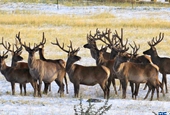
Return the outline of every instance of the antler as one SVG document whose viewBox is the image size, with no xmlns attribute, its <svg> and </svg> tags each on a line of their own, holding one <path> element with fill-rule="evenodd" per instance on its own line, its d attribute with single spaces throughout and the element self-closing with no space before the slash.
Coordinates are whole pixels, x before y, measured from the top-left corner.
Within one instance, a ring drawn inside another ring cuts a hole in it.
<svg viewBox="0 0 170 115">
<path fill-rule="evenodd" d="M 56 39 L 56 43 L 51 42 L 51 44 L 56 45 L 62 50 L 66 52 L 67 53 L 69 53 L 69 50 L 65 50 L 64 47 L 64 42 L 62 46 L 60 45 L 57 38 Z"/>
<path fill-rule="evenodd" d="M 160 34 L 162 33 L 159 34 L 159 39 L 157 39 L 157 35 L 155 39 L 154 36 L 151 42 L 148 42 L 149 46 L 154 46 L 161 42 L 162 41 L 164 37 L 164 33 Z"/>
<path fill-rule="evenodd" d="M 41 46 L 45 44 L 46 42 L 46 40 L 44 36 L 44 31 L 43 34 L 42 41 L 37 45 L 33 47 L 35 48 L 39 48 L 39 46 Z"/>
<path fill-rule="evenodd" d="M 70 41 L 70 46 L 67 46 L 72 50 L 70 52 L 74 54 L 78 52 L 80 49 L 81 48 L 73 49 L 72 45 L 72 41 Z"/>
<path fill-rule="evenodd" d="M 0 43 L 2 45 L 6 48 L 4 49 L 6 49 L 8 50 L 4 53 L 3 51 L 3 56 L 5 56 L 8 52 L 9 50 L 10 52 L 10 47 L 11 46 L 8 41 L 8 45 L 9 45 L 7 48 L 7 43 L 6 41 L 4 45 L 3 40 L 3 36 L 2 39 L 2 43 Z M 5 44 L 6 44 L 6 45 L 5 46 Z"/>
<path fill-rule="evenodd" d="M 126 43 L 124 45 L 123 42 L 123 28 L 121 28 L 121 37 L 119 36 L 116 30 L 115 29 L 115 34 L 113 36 L 119 39 L 121 46 L 124 47 L 127 45 L 128 39 L 126 39 Z"/>
<path fill-rule="evenodd" d="M 7 43 L 6 40 L 4 45 L 4 43 L 3 36 L 2 39 L 2 43 L 0 43 L 5 49 L 11 52 L 14 52 L 8 48 L 10 47 L 7 47 Z M 9 42 L 8 41 L 9 46 L 11 46 Z"/>
<path fill-rule="evenodd" d="M 111 30 L 106 28 L 106 31 L 104 32 L 102 32 L 102 36 L 108 41 L 111 46 L 112 44 L 112 42 L 113 38 L 111 41 L 110 37 L 111 35 L 110 34 L 112 33 Z M 104 43 L 105 43 L 105 42 L 104 41 Z"/>
<path fill-rule="evenodd" d="M 74 53 L 78 52 L 80 48 L 74 49 L 73 49 L 71 40 L 70 42 L 70 46 L 68 46 L 69 50 L 64 49 L 64 42 L 62 46 L 60 45 L 57 38 L 56 39 L 56 43 L 51 42 L 51 44 L 56 45 L 62 50 L 66 52 L 66 53 L 70 53 L 70 52 L 74 54 Z M 71 49 L 71 50 L 70 51 L 70 49 Z"/>
<path fill-rule="evenodd" d="M 138 48 L 135 42 L 134 43 L 135 46 L 133 47 L 129 42 L 129 44 L 133 50 L 132 55 L 134 56 L 138 55 L 137 54 L 138 49 L 139 51 L 140 45 L 138 45 Z"/>
<path fill-rule="evenodd" d="M 100 33 L 101 33 L 98 29 L 97 27 L 96 32 L 93 36 L 91 33 L 91 30 L 89 36 L 87 33 L 87 41 L 91 40 L 89 39 L 98 40 L 98 37 L 100 37 Z"/>
<path fill-rule="evenodd" d="M 46 42 L 46 40 L 44 36 L 44 31 L 43 34 L 42 41 L 37 45 L 34 44 L 34 48 L 33 49 L 39 48 L 39 46 L 44 45 Z M 20 44 L 26 48 L 30 48 L 30 44 L 29 42 L 29 47 L 27 46 L 25 42 L 24 43 L 24 44 L 21 42 L 20 33 L 19 31 L 18 36 L 16 33 L 16 38 L 17 38 Z"/>
</svg>

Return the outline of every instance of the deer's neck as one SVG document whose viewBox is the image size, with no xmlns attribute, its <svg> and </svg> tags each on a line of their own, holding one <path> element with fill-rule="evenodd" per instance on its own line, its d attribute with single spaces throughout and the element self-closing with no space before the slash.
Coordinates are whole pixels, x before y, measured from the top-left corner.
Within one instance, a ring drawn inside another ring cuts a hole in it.
<svg viewBox="0 0 170 115">
<path fill-rule="evenodd" d="M 160 61 L 160 57 L 158 56 L 157 52 L 155 52 L 151 55 L 151 59 L 153 63 L 159 66 Z"/>
<path fill-rule="evenodd" d="M 34 55 L 31 56 L 29 53 L 28 60 L 28 64 L 29 68 L 34 68 L 34 65 L 36 65 L 36 59 Z"/>
<path fill-rule="evenodd" d="M 41 51 L 39 51 L 39 55 L 41 60 L 45 61 L 47 59 L 44 57 L 44 53 Z"/>
<path fill-rule="evenodd" d="M 17 66 L 17 62 L 13 61 L 12 60 L 11 67 L 16 67 Z"/>
<path fill-rule="evenodd" d="M 116 57 L 115 61 L 113 65 L 113 70 L 116 72 L 118 72 L 118 70 L 120 66 L 122 63 L 127 62 L 123 60 L 122 61 L 121 57 Z"/>
<path fill-rule="evenodd" d="M 73 74 L 76 66 L 72 60 L 71 62 L 69 58 L 68 57 L 66 64 L 66 71 L 70 77 L 72 74 Z"/>
<path fill-rule="evenodd" d="M 92 56 L 96 61 L 98 57 L 97 54 L 98 49 L 96 48 L 92 49 L 90 49 L 91 56 Z"/>
</svg>

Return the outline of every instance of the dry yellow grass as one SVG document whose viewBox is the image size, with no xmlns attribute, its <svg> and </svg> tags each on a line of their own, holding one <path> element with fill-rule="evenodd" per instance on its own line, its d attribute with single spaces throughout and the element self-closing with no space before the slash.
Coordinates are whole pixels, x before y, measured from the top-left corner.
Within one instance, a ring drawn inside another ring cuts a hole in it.
<svg viewBox="0 0 170 115">
<path fill-rule="evenodd" d="M 68 46 L 70 39 L 76 47 L 81 47 L 81 50 L 86 51 L 82 47 L 86 42 L 86 36 L 91 30 L 94 35 L 97 27 L 101 31 L 105 31 L 106 28 L 110 28 L 113 33 L 116 29 L 119 34 L 122 27 L 124 30 L 124 38 L 128 38 L 129 42 L 135 41 L 136 43 L 141 45 L 139 53 L 141 54 L 145 50 L 149 48 L 147 41 L 151 40 L 154 37 L 158 36 L 160 32 L 165 33 L 165 37 L 163 41 L 156 47 L 160 48 L 158 51 L 160 55 L 164 55 L 170 56 L 170 53 L 168 52 L 169 46 L 168 44 L 170 35 L 169 30 L 170 26 L 170 22 L 168 21 L 153 18 L 151 19 L 142 18 L 138 19 L 120 19 L 111 14 L 107 12 L 91 16 L 63 15 L 57 15 L 35 14 L 9 14 L 5 13 L 0 15 L 0 22 L 0 37 L 4 37 L 5 40 L 11 42 L 9 43 L 14 43 L 15 41 L 14 39 L 16 34 L 20 31 L 22 40 L 27 43 L 30 42 L 33 46 L 33 43 L 39 43 L 42 37 L 42 33 L 45 32 L 45 37 L 47 38 L 46 49 L 51 51 L 51 54 L 46 56 L 50 58 L 55 58 L 56 56 L 55 54 L 56 50 L 60 52 L 59 58 L 66 58 L 65 54 L 55 46 L 51 45 L 51 42 L 55 42 L 55 38 L 58 38 L 61 43 L 66 43 L 64 44 Z M 90 53 L 81 53 L 81 56 L 90 56 Z M 23 53 L 24 57 L 26 57 L 27 53 Z M 1 46 L 1 51 L 3 50 Z"/>
</svg>

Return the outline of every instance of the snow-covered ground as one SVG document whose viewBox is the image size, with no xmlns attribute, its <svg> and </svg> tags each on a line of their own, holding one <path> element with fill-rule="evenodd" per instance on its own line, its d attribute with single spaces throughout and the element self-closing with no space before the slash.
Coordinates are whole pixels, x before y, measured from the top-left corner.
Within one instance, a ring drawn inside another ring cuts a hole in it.
<svg viewBox="0 0 170 115">
<path fill-rule="evenodd" d="M 52 91 L 47 94 L 49 95 L 42 95 L 43 98 L 33 97 L 33 89 L 29 83 L 27 86 L 27 96 L 20 96 L 19 91 L 19 87 L 16 83 L 16 95 L 14 96 L 11 95 L 11 88 L 10 83 L 6 81 L 4 77 L 0 73 L 0 114 L 3 115 L 62 115 L 74 115 L 74 106 L 76 105 L 78 106 L 80 102 L 78 98 L 73 98 L 74 92 L 72 83 L 68 82 L 69 90 L 69 94 L 65 94 L 64 98 L 60 98 L 58 92 L 58 86 L 52 81 Z M 170 19 L 170 8 L 162 8 L 144 7 L 126 8 L 102 6 L 78 7 L 68 7 L 60 5 L 58 10 L 57 5 L 47 4 L 35 4 L 13 3 L 8 3 L 4 4 L 0 3 L 0 11 L 5 11 L 11 13 L 16 12 L 14 11 L 20 10 L 36 12 L 48 14 L 64 14 L 87 15 L 92 15 L 98 13 L 104 12 L 108 12 L 113 13 L 116 17 L 121 18 L 138 18 L 142 17 L 151 18 L 159 18 L 163 19 L 168 20 Z M 153 101 L 149 101 L 151 95 L 149 95 L 148 99 L 144 100 L 143 99 L 147 91 L 148 90 L 143 90 L 144 85 L 141 85 L 139 93 L 137 100 L 133 100 L 131 97 L 130 87 L 128 85 L 127 94 L 127 99 L 121 99 L 121 91 L 118 91 L 118 95 L 114 95 L 114 91 L 111 85 L 111 97 L 109 100 L 108 105 L 112 104 L 111 109 L 105 114 L 110 115 L 114 115 L 118 114 L 122 115 L 126 114 L 127 115 L 151 115 L 160 112 L 167 112 L 167 114 L 170 114 L 170 93 L 167 93 L 164 98 L 160 93 L 160 101 L 156 100 L 156 91 L 155 93 Z M 82 97 L 82 103 L 85 110 L 89 103 L 85 102 L 90 98 L 94 98 L 101 99 L 102 102 L 95 103 L 94 107 L 96 110 L 103 105 L 104 105 L 105 101 L 103 98 L 103 92 L 99 85 L 89 87 L 81 85 L 80 88 L 80 94 Z M 78 63 L 84 65 L 95 63 L 95 61 L 90 57 L 88 58 L 83 58 Z M 168 88 L 170 91 L 170 79 L 168 74 Z M 8 65 L 11 63 L 7 61 Z M 159 75 L 160 79 L 161 81 L 161 75 Z M 117 88 L 118 90 L 118 85 Z"/>
</svg>

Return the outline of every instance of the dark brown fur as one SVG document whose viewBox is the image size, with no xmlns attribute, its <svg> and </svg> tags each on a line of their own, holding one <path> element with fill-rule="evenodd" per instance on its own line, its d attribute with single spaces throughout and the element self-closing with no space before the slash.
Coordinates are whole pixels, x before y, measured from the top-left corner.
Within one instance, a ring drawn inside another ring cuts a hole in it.
<svg viewBox="0 0 170 115">
<path fill-rule="evenodd" d="M 74 91 L 75 97 L 78 97 L 79 95 L 79 90 L 80 84 L 91 86 L 98 84 L 100 85 L 104 93 L 104 98 L 109 98 L 109 89 L 107 85 L 108 79 L 110 75 L 110 71 L 107 67 L 103 66 L 84 66 L 76 64 L 73 64 L 76 62 L 81 59 L 78 55 L 77 57 L 77 53 L 79 50 L 79 48 L 73 50 L 72 46 L 72 42 L 70 43 L 69 50 L 65 50 L 63 45 L 63 47 L 62 48 L 59 44 L 57 39 L 56 38 L 56 43 L 52 43 L 53 45 L 57 45 L 58 46 L 64 51 L 68 53 L 68 58 L 66 62 L 66 71 L 68 74 L 70 81 L 73 83 L 74 87 Z"/>
<path fill-rule="evenodd" d="M 34 89 L 34 95 L 35 97 L 36 89 L 36 82 L 31 76 L 29 72 L 29 69 L 24 69 L 12 67 L 7 66 L 5 62 L 5 59 L 9 56 L 5 55 L 7 56 L 0 56 L 0 66 L 1 70 L 0 68 L 2 74 L 3 74 L 7 81 L 9 81 L 11 84 L 12 91 L 12 95 L 15 95 L 15 83 L 25 84 L 27 83 L 31 83 Z M 26 88 L 25 90 L 25 96 L 26 94 Z"/>
<path fill-rule="evenodd" d="M 114 66 L 116 72 L 118 77 L 121 81 L 123 91 L 122 98 L 126 98 L 126 92 L 128 81 L 135 83 L 148 83 L 146 84 L 150 87 L 149 88 L 147 95 L 145 96 L 145 100 L 152 89 L 151 101 L 152 100 L 155 88 L 156 88 L 157 92 L 157 99 L 159 99 L 159 87 L 162 87 L 160 81 L 158 79 L 158 70 L 151 64 L 141 64 L 130 62 L 125 62 L 128 60 L 121 54 L 119 54 L 116 58 L 116 62 L 117 62 Z"/>
</svg>

